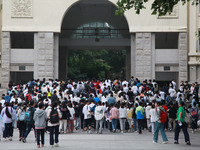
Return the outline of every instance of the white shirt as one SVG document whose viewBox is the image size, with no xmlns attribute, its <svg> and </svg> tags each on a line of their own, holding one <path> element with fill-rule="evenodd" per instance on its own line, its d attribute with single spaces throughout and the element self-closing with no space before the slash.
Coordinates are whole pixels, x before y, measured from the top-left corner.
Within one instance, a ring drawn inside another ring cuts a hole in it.
<svg viewBox="0 0 200 150">
<path fill-rule="evenodd" d="M 5 100 L 3 98 L 0 102 L 2 105 L 3 108 L 4 106 Z"/>
<path fill-rule="evenodd" d="M 47 94 L 47 87 L 46 86 L 41 89 L 43 94 L 45 91 Z"/>
<path fill-rule="evenodd" d="M 96 120 L 101 120 L 104 116 L 104 110 L 105 110 L 104 106 L 97 106 L 95 109 L 95 115 L 94 115 Z"/>
<path fill-rule="evenodd" d="M 179 95 L 182 95 L 182 97 L 181 97 L 183 101 L 184 99 L 184 94 L 179 92 L 177 94 L 176 101 L 179 102 Z"/>
<path fill-rule="evenodd" d="M 174 97 L 176 93 L 176 91 L 174 89 L 170 88 L 169 91 L 170 97 Z"/>
<path fill-rule="evenodd" d="M 172 81 L 173 87 L 174 90 L 176 87 L 176 82 Z"/>
<path fill-rule="evenodd" d="M 74 120 L 74 116 L 75 112 L 74 108 L 72 108 L 68 107 L 68 109 L 70 113 L 71 117 L 70 116 L 70 120 Z"/>
<path fill-rule="evenodd" d="M 18 103 L 22 103 L 22 99 L 18 97 L 17 99 Z"/>
<path fill-rule="evenodd" d="M 126 93 L 127 93 L 129 89 L 127 88 L 129 87 L 123 87 L 123 91 Z"/>
<path fill-rule="evenodd" d="M 107 102 L 107 98 L 104 96 L 101 97 L 101 102 L 103 103 Z"/>
<path fill-rule="evenodd" d="M 88 115 L 88 111 L 90 111 L 88 104 L 87 106 L 86 104 L 83 108 L 82 112 L 84 115 L 84 119 L 90 119 L 91 117 L 91 115 Z"/>
<path fill-rule="evenodd" d="M 10 99 L 10 103 L 15 102 L 16 99 L 12 96 L 11 101 Z"/>
<path fill-rule="evenodd" d="M 157 115 L 155 108 L 154 109 L 150 109 L 150 112 L 149 113 L 151 117 L 150 120 L 151 118 L 151 122 L 156 122 L 158 120 Z"/>
<path fill-rule="evenodd" d="M 133 93 L 136 94 L 137 94 L 138 90 L 137 86 L 133 86 L 132 89 Z"/>
<path fill-rule="evenodd" d="M 190 91 L 191 91 L 190 94 L 193 94 L 194 88 L 195 87 L 191 86 Z"/>
<path fill-rule="evenodd" d="M 123 81 L 122 83 L 122 87 L 123 85 L 127 85 L 125 86 L 128 87 L 128 82 L 127 81 Z"/>
<path fill-rule="evenodd" d="M 162 99 L 165 100 L 165 92 L 164 91 L 160 91 L 159 94 L 160 94 Z"/>
</svg>

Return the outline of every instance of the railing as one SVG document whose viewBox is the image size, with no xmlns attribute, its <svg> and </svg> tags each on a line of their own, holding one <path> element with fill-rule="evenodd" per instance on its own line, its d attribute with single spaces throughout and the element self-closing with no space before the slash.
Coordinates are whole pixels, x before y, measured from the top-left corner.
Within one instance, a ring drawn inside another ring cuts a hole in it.
<svg viewBox="0 0 200 150">
<path fill-rule="evenodd" d="M 123 33 L 127 33 L 129 32 L 128 29 L 116 29 L 101 27 L 84 27 L 81 29 L 66 29 L 64 30 L 71 31 L 73 32 L 72 37 L 73 38 L 123 38 Z"/>
</svg>

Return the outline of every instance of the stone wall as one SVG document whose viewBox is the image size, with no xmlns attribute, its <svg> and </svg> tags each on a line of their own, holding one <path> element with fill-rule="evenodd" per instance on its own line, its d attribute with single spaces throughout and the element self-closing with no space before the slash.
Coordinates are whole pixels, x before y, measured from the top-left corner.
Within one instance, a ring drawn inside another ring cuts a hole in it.
<svg viewBox="0 0 200 150">
<path fill-rule="evenodd" d="M 54 33 L 52 32 L 40 32 L 35 34 L 35 55 L 34 72 L 34 78 L 37 79 L 42 79 L 44 78 L 49 79 L 49 78 L 53 79 L 54 77 Z"/>
<path fill-rule="evenodd" d="M 188 58 L 187 45 L 187 33 L 179 33 L 179 40 L 178 44 L 180 45 L 178 45 L 179 51 L 179 84 L 180 82 L 181 81 L 187 81 L 188 79 L 188 61 L 187 56 Z"/>
<path fill-rule="evenodd" d="M 136 57 L 135 55 L 135 76 L 142 81 L 146 79 L 152 79 L 152 50 L 151 52 L 152 46 L 151 37 L 151 33 L 136 33 L 135 44 L 136 44 L 135 53 Z"/>
<path fill-rule="evenodd" d="M 10 40 L 10 32 L 2 32 L 2 58 L 1 63 L 2 61 L 2 67 L 1 82 L 1 87 L 4 88 L 8 88 L 8 84 L 10 79 L 10 47 L 11 49 Z"/>
</svg>

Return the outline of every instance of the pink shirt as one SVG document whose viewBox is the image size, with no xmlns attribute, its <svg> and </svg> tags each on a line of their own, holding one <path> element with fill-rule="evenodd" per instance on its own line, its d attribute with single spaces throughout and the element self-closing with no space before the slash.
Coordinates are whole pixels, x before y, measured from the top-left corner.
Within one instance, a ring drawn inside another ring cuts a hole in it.
<svg viewBox="0 0 200 150">
<path fill-rule="evenodd" d="M 110 111 L 111 118 L 114 119 L 118 119 L 119 114 L 119 110 L 115 107 L 113 107 Z"/>
</svg>

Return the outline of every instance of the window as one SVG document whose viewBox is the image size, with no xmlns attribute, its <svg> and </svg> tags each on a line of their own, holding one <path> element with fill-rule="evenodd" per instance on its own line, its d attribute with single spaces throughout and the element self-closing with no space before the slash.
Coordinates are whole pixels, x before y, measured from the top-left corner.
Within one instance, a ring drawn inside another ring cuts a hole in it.
<svg viewBox="0 0 200 150">
<path fill-rule="evenodd" d="M 164 32 L 160 33 L 156 33 L 155 36 L 155 48 L 158 49 L 178 49 L 178 33 L 170 32 Z"/>
<path fill-rule="evenodd" d="M 30 32 L 11 32 L 11 48 L 16 49 L 34 49 L 34 33 Z"/>
<path fill-rule="evenodd" d="M 87 24 L 82 25 L 76 29 L 72 35 L 72 38 L 123 38 L 122 34 L 119 32 L 123 30 L 124 29 L 116 29 L 112 26 L 110 25 L 106 22 L 88 22 L 90 23 L 85 23 Z"/>
</svg>

